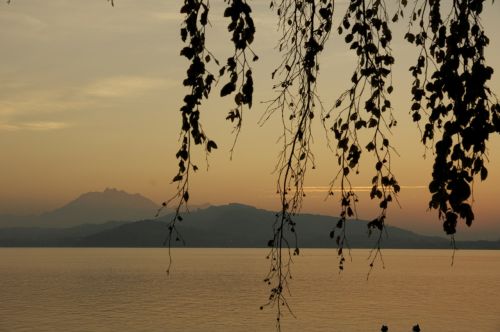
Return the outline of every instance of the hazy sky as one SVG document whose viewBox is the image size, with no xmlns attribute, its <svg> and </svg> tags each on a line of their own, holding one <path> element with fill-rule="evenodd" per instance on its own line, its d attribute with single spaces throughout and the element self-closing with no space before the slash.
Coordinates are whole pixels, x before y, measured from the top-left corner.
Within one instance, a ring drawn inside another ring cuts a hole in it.
<svg viewBox="0 0 500 332">
<path fill-rule="evenodd" d="M 180 122 L 179 110 L 185 90 L 181 84 L 188 62 L 178 55 L 182 45 L 179 34 L 181 1 L 142 0 L 116 0 L 114 9 L 104 0 L 81 1 L 73 0 L 28 1 L 14 0 L 12 4 L 0 3 L 0 157 L 0 213 L 26 214 L 43 212 L 60 206 L 84 192 L 114 187 L 134 193 L 138 192 L 160 203 L 176 191 L 170 181 L 175 174 Z M 270 73 L 279 60 L 274 46 L 277 36 L 274 16 L 268 9 L 269 1 L 253 1 L 257 30 L 254 48 L 262 59 L 255 64 L 256 86 L 254 108 L 246 114 L 244 125 L 233 160 L 229 160 L 229 150 L 232 143 L 231 124 L 224 120 L 233 98 L 219 99 L 215 90 L 212 99 L 203 106 L 202 120 L 206 133 L 219 144 L 219 150 L 209 158 L 210 168 L 202 167 L 192 181 L 191 198 L 194 203 L 222 204 L 235 201 L 271 209 L 277 207 L 279 202 L 275 192 L 274 163 L 280 149 L 277 139 L 280 133 L 279 118 L 274 118 L 261 128 L 257 123 L 265 108 L 261 102 L 272 98 Z M 425 161 L 418 131 L 409 116 L 410 78 L 408 69 L 416 59 L 415 49 L 402 39 L 406 24 L 394 26 L 395 38 L 393 47 L 397 62 L 394 68 L 394 106 L 399 126 L 393 131 L 393 140 L 401 157 L 394 160 L 394 171 L 403 189 L 400 197 L 401 209 L 394 205 L 389 212 L 389 223 L 427 233 L 441 233 L 441 225 L 435 212 L 427 212 L 429 196 L 426 188 L 431 174 L 432 154 Z M 494 137 L 490 142 L 489 179 L 484 183 L 477 182 L 474 188 L 476 224 L 462 236 L 500 238 L 500 166 L 500 138 Z M 318 121 L 316 127 L 314 151 L 317 159 L 317 169 L 310 171 L 306 184 L 309 194 L 304 203 L 304 211 L 336 215 L 339 210 L 338 198 L 326 199 L 325 188 L 336 173 L 336 160 L 325 147 L 325 134 Z M 348 86 L 353 67 L 353 58 L 340 37 L 335 34 L 321 57 L 320 92 L 327 106 Z M 500 4 L 492 6 L 488 0 L 483 22 L 491 41 L 487 56 L 488 63 L 497 70 L 490 87 L 500 94 Z M 227 23 L 222 16 L 222 0 L 211 1 L 213 29 L 209 32 L 209 45 L 221 61 L 229 56 Z M 359 187 L 361 200 L 360 217 L 368 219 L 375 216 L 375 209 L 365 188 L 373 174 L 371 165 L 362 169 L 360 177 L 353 182 Z M 346 4 L 338 1 L 336 23 Z M 198 165 L 204 165 L 204 156 L 200 152 Z"/>
</svg>

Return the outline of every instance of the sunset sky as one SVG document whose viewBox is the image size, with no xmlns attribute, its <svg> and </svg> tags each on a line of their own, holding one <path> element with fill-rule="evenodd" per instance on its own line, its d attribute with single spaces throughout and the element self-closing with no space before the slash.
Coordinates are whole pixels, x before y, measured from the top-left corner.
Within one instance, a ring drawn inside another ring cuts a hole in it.
<svg viewBox="0 0 500 332">
<path fill-rule="evenodd" d="M 181 83 L 189 63 L 178 55 L 182 46 L 179 29 L 182 17 L 179 13 L 181 1 L 142 0 L 116 0 L 114 8 L 103 0 L 84 1 L 72 0 L 30 1 L 13 0 L 11 4 L 0 3 L 0 214 L 28 214 L 39 213 L 59 207 L 83 193 L 113 187 L 133 193 L 140 193 L 159 203 L 169 198 L 176 190 L 170 182 L 177 170 L 176 155 L 180 125 L 180 108 L 185 90 Z M 243 129 L 232 161 L 228 156 L 233 140 L 231 124 L 224 119 L 233 99 L 219 99 L 217 89 L 203 107 L 202 122 L 208 136 L 217 142 L 219 149 L 209 157 L 210 168 L 202 167 L 192 180 L 191 199 L 193 204 L 238 202 L 274 210 L 279 203 L 275 188 L 274 164 L 279 151 L 280 120 L 277 115 L 261 127 L 257 124 L 265 109 L 263 102 L 273 98 L 271 72 L 280 61 L 275 46 L 277 36 L 275 15 L 269 11 L 269 0 L 252 1 L 257 30 L 254 49 L 261 59 L 255 64 L 256 86 L 254 107 L 245 114 Z M 432 152 L 425 160 L 418 129 L 409 116 L 411 78 L 408 69 L 416 59 L 416 50 L 402 38 L 407 28 L 404 22 L 393 27 L 395 37 L 393 48 L 395 57 L 393 102 L 398 125 L 391 138 L 400 156 L 393 161 L 393 169 L 402 187 L 400 198 L 401 208 L 394 206 L 389 210 L 387 223 L 428 234 L 443 234 L 435 212 L 427 212 L 429 196 L 427 189 L 432 167 Z M 489 179 L 483 183 L 478 180 L 474 187 L 476 222 L 470 230 L 459 227 L 459 238 L 500 239 L 500 138 L 496 136 L 489 141 Z M 327 187 L 337 171 L 335 157 L 325 146 L 325 133 L 318 120 L 316 124 L 314 151 L 318 168 L 309 172 L 306 182 L 308 195 L 304 203 L 304 212 L 338 215 L 339 203 L 335 196 L 325 201 Z M 341 92 L 349 87 L 349 79 L 354 68 L 353 57 L 341 38 L 335 33 L 321 57 L 320 95 L 326 105 L 332 105 Z M 487 1 L 483 23 L 491 43 L 486 55 L 487 61 L 496 71 L 490 87 L 500 95 L 500 5 Z M 221 61 L 231 53 L 221 0 L 212 1 L 212 29 L 208 32 L 209 46 Z M 373 166 L 366 164 L 354 183 L 360 192 L 360 218 L 371 219 L 377 212 L 366 189 L 373 174 Z M 345 1 L 337 1 L 335 26 L 345 10 Z M 205 166 L 205 156 L 198 150 L 198 166 Z"/>
</svg>

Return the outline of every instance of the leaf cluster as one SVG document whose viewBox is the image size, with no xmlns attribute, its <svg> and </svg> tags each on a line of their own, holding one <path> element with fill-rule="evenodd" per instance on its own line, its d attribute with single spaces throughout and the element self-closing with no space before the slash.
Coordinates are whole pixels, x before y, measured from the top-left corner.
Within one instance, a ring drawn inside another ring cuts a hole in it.
<svg viewBox="0 0 500 332">
<path fill-rule="evenodd" d="M 219 69 L 219 76 L 227 76 L 229 80 L 223 85 L 220 92 L 221 98 L 234 93 L 234 100 L 236 107 L 230 111 L 225 119 L 235 123 L 236 138 L 231 151 L 232 154 L 242 123 L 244 106 L 252 107 L 253 101 L 254 82 L 249 57 L 253 61 L 257 61 L 258 57 L 251 48 L 256 31 L 253 19 L 251 15 L 251 8 L 245 0 L 227 0 L 227 6 L 223 15 L 231 20 L 227 27 L 228 31 L 232 34 L 231 38 L 234 48 L 234 52 L 232 56 L 227 59 L 227 63 Z"/>
<path fill-rule="evenodd" d="M 419 26 L 417 33 L 408 32 L 404 38 L 421 49 L 421 53 L 415 66 L 409 68 L 413 77 L 411 113 L 414 121 L 419 122 L 426 117 L 422 132 L 422 140 L 424 144 L 434 144 L 433 150 L 435 154 L 433 170 L 429 190 L 432 196 L 428 206 L 432 209 L 437 209 L 442 220 L 444 231 L 450 235 L 455 234 L 458 220 L 462 218 L 469 227 L 475 219 L 471 204 L 473 180 L 476 174 L 484 181 L 488 174 L 485 162 L 487 155 L 486 143 L 491 133 L 500 132 L 500 105 L 487 85 L 493 74 L 493 69 L 485 64 L 484 51 L 489 41 L 483 30 L 479 17 L 483 9 L 483 0 L 472 1 L 454 0 L 449 14 L 443 17 L 440 1 L 432 0 L 414 12 L 413 19 Z"/>
<path fill-rule="evenodd" d="M 352 173 L 358 174 L 361 157 L 364 151 L 373 155 L 375 160 L 375 174 L 372 180 L 371 199 L 378 199 L 381 211 L 379 216 L 368 225 L 370 235 L 373 229 L 380 231 L 375 250 L 380 250 L 380 242 L 389 203 L 395 199 L 400 187 L 392 173 L 390 164 L 392 148 L 389 139 L 390 129 L 397 124 L 392 114 L 392 106 L 389 96 L 393 91 L 391 69 L 394 62 L 390 47 L 392 35 L 384 1 L 352 0 L 349 5 L 346 14 L 337 30 L 340 35 L 344 35 L 344 41 L 357 56 L 357 65 L 351 77 L 351 88 L 345 91 L 338 99 L 335 106 L 323 118 L 326 127 L 331 128 L 336 145 L 336 153 L 339 170 L 331 185 L 340 184 L 341 204 L 340 220 L 335 227 L 340 231 L 336 239 L 339 256 L 339 265 L 341 269 L 345 260 L 342 249 L 346 244 L 345 230 L 347 219 L 355 216 L 357 198 L 350 181 Z M 360 132 L 368 132 L 370 139 L 367 144 L 360 141 Z M 327 126 L 327 120 L 335 114 L 333 125 Z"/>
</svg>

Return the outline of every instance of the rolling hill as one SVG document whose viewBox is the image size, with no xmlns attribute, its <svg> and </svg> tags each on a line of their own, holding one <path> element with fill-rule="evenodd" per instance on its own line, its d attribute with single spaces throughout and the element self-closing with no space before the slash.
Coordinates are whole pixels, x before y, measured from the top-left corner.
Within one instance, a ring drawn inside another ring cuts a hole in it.
<svg viewBox="0 0 500 332">
<path fill-rule="evenodd" d="M 54 246 L 77 247 L 161 247 L 168 233 L 167 224 L 172 214 L 155 220 L 144 220 L 132 222 L 113 222 L 64 228 L 18 228 L 0 229 L 0 246 Z M 275 220 L 275 213 L 240 204 L 230 204 L 219 206 L 211 206 L 193 211 L 185 216 L 178 226 L 187 247 L 265 247 L 272 234 L 272 225 Z M 336 247 L 335 241 L 330 238 L 329 234 L 337 222 L 337 218 L 321 215 L 303 214 L 296 217 L 296 229 L 299 247 L 312 247 L 321 248 Z M 424 236 L 400 228 L 388 226 L 387 231 L 382 234 L 382 244 L 384 248 L 426 248 L 430 249 L 451 248 L 449 239 L 438 237 Z M 370 248 L 375 244 L 378 234 L 369 237 L 365 221 L 348 221 L 347 232 L 350 248 Z M 471 241 L 458 243 L 458 248 L 500 249 L 500 241 Z M 172 246 L 182 246 L 181 242 L 173 241 Z"/>
</svg>

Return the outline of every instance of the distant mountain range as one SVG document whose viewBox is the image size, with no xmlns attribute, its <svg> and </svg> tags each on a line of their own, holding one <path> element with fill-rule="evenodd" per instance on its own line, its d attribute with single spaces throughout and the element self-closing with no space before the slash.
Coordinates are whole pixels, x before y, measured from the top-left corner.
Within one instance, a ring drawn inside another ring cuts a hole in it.
<svg viewBox="0 0 500 332">
<path fill-rule="evenodd" d="M 140 195 L 132 195 L 113 189 L 109 189 L 101 193 L 93 193 L 85 194 L 62 208 L 40 216 L 37 220 L 39 227 L 9 227 L 0 229 L 0 246 L 6 247 L 15 246 L 98 247 L 155 247 L 162 246 L 168 233 L 167 223 L 173 217 L 172 213 L 158 219 L 144 218 L 155 214 L 158 207 L 152 202 Z M 265 247 L 272 235 L 272 227 L 276 213 L 240 204 L 225 205 L 194 209 L 179 222 L 178 226 L 187 247 Z M 317 247 L 321 248 L 336 247 L 335 241 L 330 238 L 329 233 L 335 227 L 337 219 L 332 217 L 308 214 L 302 214 L 296 217 L 296 229 L 299 247 Z M 450 248 L 450 241 L 444 238 L 420 235 L 400 228 L 388 226 L 386 233 L 382 234 L 383 240 L 382 245 L 386 248 Z M 347 235 L 350 247 L 357 248 L 373 247 L 377 234 L 369 238 L 366 221 L 348 221 Z M 500 241 L 471 241 L 457 243 L 459 248 L 500 249 Z M 120 210 L 120 201 L 128 204 L 127 209 Z M 130 221 L 131 216 L 140 216 L 141 221 Z M 178 246 L 183 244 L 174 241 L 171 245 Z M 106 209 L 106 202 L 110 202 L 110 209 Z M 107 218 L 112 221 L 102 222 Z M 91 212 L 86 209 L 96 209 Z"/>
</svg>

